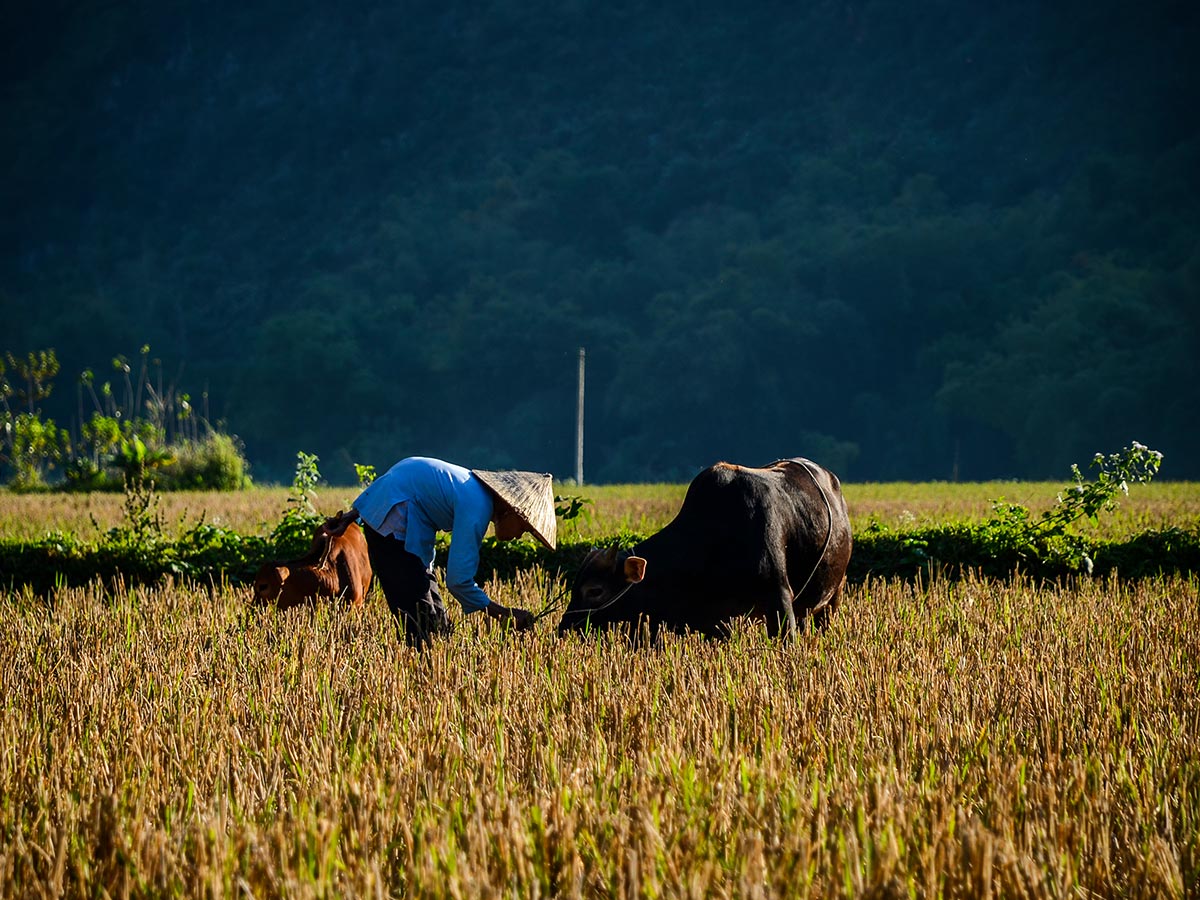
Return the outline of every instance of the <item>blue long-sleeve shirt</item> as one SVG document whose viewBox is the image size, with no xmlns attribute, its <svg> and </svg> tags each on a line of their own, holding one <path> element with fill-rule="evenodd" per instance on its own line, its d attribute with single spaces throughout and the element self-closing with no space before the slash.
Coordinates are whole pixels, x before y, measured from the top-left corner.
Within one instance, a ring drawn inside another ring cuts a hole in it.
<svg viewBox="0 0 1200 900">
<path fill-rule="evenodd" d="M 411 457 L 398 462 L 369 485 L 356 499 L 354 505 L 362 519 L 374 530 L 402 541 L 406 550 L 419 558 L 429 571 L 434 563 L 436 531 L 452 532 L 446 574 L 447 587 L 468 613 L 482 609 L 491 602 L 475 580 L 481 544 L 493 514 L 493 497 L 481 481 L 465 468 L 433 458 Z"/>
</svg>

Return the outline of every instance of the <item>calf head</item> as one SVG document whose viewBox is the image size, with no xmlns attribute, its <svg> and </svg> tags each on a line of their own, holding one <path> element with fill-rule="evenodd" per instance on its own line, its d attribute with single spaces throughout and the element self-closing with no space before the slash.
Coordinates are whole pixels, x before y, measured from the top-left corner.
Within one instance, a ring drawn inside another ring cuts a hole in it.
<svg viewBox="0 0 1200 900">
<path fill-rule="evenodd" d="M 585 558 L 576 577 L 572 590 L 571 600 L 557 628 L 560 634 L 570 631 L 603 626 L 628 619 L 619 602 L 632 586 L 643 581 L 647 566 L 646 560 L 627 551 L 611 547 L 607 550 L 593 549 Z"/>
<path fill-rule="evenodd" d="M 289 570 L 288 566 L 276 563 L 265 563 L 259 569 L 253 580 L 253 596 L 255 603 L 262 605 L 269 605 L 277 602 L 283 587 L 289 575 Z"/>
</svg>

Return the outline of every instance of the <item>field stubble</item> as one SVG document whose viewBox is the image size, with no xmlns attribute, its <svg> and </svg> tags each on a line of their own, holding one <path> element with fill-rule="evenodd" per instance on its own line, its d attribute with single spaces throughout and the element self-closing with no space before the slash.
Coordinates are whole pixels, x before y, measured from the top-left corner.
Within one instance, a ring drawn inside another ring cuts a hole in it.
<svg viewBox="0 0 1200 900">
<path fill-rule="evenodd" d="M 920 585 L 873 580 L 853 587 L 829 630 L 783 648 L 752 627 L 737 627 L 728 642 L 669 637 L 659 648 L 636 650 L 615 639 L 557 641 L 548 619 L 531 635 L 505 635 L 463 618 L 453 638 L 421 656 L 397 643 L 384 603 L 376 593 L 362 612 L 253 613 L 235 589 L 69 590 L 49 602 L 26 593 L 0 603 L 0 835 L 0 895 L 655 897 L 888 896 L 1180 896 L 1196 893 L 1200 851 L 1200 611 L 1194 578 L 1049 586 L 970 579 Z M 537 570 L 488 587 L 500 601 L 538 609 L 556 582 Z"/>
</svg>

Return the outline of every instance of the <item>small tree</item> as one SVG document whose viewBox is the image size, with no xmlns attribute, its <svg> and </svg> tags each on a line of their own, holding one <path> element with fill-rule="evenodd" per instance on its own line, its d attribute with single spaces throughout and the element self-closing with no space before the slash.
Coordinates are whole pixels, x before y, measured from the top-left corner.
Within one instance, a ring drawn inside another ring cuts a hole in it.
<svg viewBox="0 0 1200 900">
<path fill-rule="evenodd" d="M 18 490 L 36 490 L 46 487 L 46 472 L 53 469 L 69 450 L 69 436 L 50 419 L 43 420 L 38 404 L 51 395 L 53 378 L 59 370 L 59 363 L 53 350 L 30 353 L 21 360 L 8 351 L 0 365 L 0 406 L 3 410 L 0 425 L 0 462 L 9 465 L 14 471 L 9 485 Z M 24 410 L 14 413 L 12 401 Z M 15 378 L 10 382 L 8 378 L 10 371 Z"/>
<path fill-rule="evenodd" d="M 8 366 L 19 380 L 18 384 L 14 386 L 5 385 L 7 392 L 12 394 L 31 416 L 38 413 L 38 404 L 50 396 L 53 388 L 53 380 L 60 368 L 54 349 L 28 353 L 25 359 L 19 360 L 10 352 L 6 352 L 5 357 Z M 0 381 L 2 381 L 5 370 L 4 364 L 0 364 Z"/>
<path fill-rule="evenodd" d="M 68 442 L 67 435 L 51 420 L 43 421 L 39 415 L 22 412 L 4 422 L 6 453 L 0 453 L 0 458 L 9 463 L 15 471 L 9 485 L 16 490 L 28 491 L 44 489 L 46 485 L 46 471 L 51 470 L 62 460 Z"/>
<path fill-rule="evenodd" d="M 299 451 L 297 455 L 297 464 L 292 487 L 283 516 L 272 532 L 272 540 L 281 555 L 292 555 L 308 548 L 315 529 L 323 520 L 314 503 L 317 496 L 316 488 L 320 481 L 318 466 L 318 456 Z"/>
</svg>

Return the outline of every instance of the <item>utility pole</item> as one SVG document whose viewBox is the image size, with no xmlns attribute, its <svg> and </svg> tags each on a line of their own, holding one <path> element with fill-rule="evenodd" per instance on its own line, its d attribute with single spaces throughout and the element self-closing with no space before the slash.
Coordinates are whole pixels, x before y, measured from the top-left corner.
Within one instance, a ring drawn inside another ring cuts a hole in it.
<svg viewBox="0 0 1200 900">
<path fill-rule="evenodd" d="M 576 456 L 575 479 L 577 485 L 583 485 L 583 458 L 584 436 L 584 394 L 585 372 L 585 348 L 580 346 L 578 357 L 578 383 L 576 429 Z"/>
</svg>

